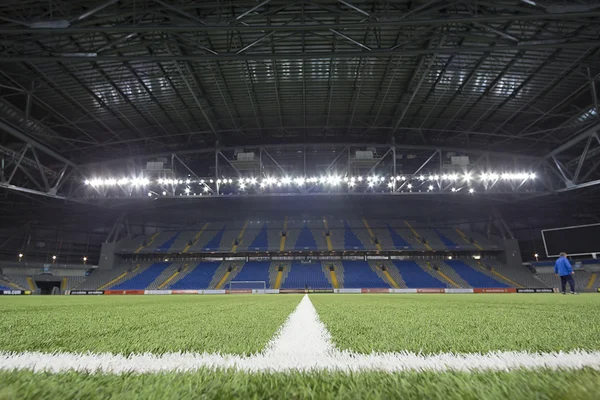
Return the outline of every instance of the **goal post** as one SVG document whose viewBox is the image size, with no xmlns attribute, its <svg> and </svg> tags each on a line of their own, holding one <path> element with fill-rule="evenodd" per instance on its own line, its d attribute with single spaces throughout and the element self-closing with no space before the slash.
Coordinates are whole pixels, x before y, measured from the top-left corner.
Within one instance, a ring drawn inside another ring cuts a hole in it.
<svg viewBox="0 0 600 400">
<path fill-rule="evenodd" d="M 229 283 L 229 290 L 255 289 L 260 290 L 266 290 L 266 281 L 232 281 L 230 282 Z"/>
</svg>

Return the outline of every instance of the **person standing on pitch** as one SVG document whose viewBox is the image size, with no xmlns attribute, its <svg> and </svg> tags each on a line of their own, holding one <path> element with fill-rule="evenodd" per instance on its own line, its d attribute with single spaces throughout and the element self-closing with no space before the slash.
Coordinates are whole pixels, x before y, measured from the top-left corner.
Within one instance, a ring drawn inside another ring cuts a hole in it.
<svg viewBox="0 0 600 400">
<path fill-rule="evenodd" d="M 571 289 L 571 294 L 577 294 L 575 291 L 575 284 L 573 276 L 574 272 L 565 252 L 561 252 L 560 255 L 555 264 L 555 274 L 560 277 L 561 282 L 562 294 L 566 294 L 566 283 L 568 282 Z"/>
</svg>

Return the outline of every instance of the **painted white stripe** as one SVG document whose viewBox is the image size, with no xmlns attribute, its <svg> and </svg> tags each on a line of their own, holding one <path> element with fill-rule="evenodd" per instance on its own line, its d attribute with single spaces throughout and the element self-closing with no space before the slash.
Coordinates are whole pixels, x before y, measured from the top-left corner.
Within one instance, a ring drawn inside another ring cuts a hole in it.
<svg viewBox="0 0 600 400">
<path fill-rule="evenodd" d="M 467 371 L 527 369 L 579 369 L 585 367 L 600 370 L 600 352 L 577 351 L 549 353 L 509 352 L 495 352 L 484 354 L 454 354 L 422 355 L 408 352 L 360 354 L 337 350 L 333 344 L 329 333 L 318 317 L 317 312 L 306 295 L 262 353 L 248 357 L 214 354 L 171 353 L 162 355 L 146 354 L 136 354 L 128 356 L 108 354 L 83 354 L 63 353 L 51 354 L 34 352 L 18 353 L 0 352 L 0 370 L 26 369 L 36 371 L 60 372 L 68 371 L 112 373 L 116 374 L 132 372 L 141 373 L 174 372 L 194 371 L 200 369 L 229 369 L 250 372 L 335 371 L 347 372 L 362 371 L 383 371 L 387 372 L 408 371 Z"/>
</svg>

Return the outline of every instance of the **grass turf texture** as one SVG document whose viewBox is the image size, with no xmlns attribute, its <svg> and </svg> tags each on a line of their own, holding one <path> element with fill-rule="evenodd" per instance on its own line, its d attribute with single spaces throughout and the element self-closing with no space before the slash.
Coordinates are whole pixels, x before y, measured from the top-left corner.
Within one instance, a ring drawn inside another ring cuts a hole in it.
<svg viewBox="0 0 600 400">
<path fill-rule="evenodd" d="M 183 296 L 25 296 L 0 298 L 0 351 L 85 352 L 124 354 L 150 352 L 157 354 L 176 351 L 240 354 L 259 353 L 300 302 L 302 295 L 271 296 L 243 295 L 219 296 Z"/>
<path fill-rule="evenodd" d="M 404 350 L 429 354 L 453 352 L 460 353 L 519 350 L 534 352 L 548 352 L 573 349 L 600 350 L 600 325 L 599 320 L 600 296 L 595 294 L 573 296 L 529 294 L 515 295 L 504 294 L 400 295 L 349 295 L 311 295 L 311 299 L 322 321 L 331 333 L 333 342 L 340 348 L 364 353 L 400 351 Z"/>
<path fill-rule="evenodd" d="M 349 399 L 425 398 L 430 399 L 514 399 L 597 399 L 600 392 L 600 372 L 591 370 L 574 371 L 524 371 L 481 373 L 364 373 L 351 375 L 318 373 L 300 374 L 247 374 L 231 372 L 200 372 L 183 374 L 135 375 L 91 375 L 74 373 L 54 374 L 35 374 L 31 372 L 0 372 L 0 399 L 20 399 L 24 398 L 47 399 L 105 399 L 112 398 L 145 399 L 232 398 Z"/>
</svg>

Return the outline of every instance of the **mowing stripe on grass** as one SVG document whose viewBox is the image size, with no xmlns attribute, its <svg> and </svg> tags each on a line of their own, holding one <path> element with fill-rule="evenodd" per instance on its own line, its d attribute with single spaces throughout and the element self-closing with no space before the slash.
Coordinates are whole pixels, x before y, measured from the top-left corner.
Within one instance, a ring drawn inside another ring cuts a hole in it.
<svg viewBox="0 0 600 400">
<path fill-rule="evenodd" d="M 70 371 L 114 373 L 131 373 L 184 372 L 205 369 L 227 369 L 248 372 L 336 371 L 342 372 L 373 371 L 395 372 L 404 371 L 504 371 L 516 369 L 580 369 L 585 367 L 600 370 L 600 351 L 580 351 L 545 353 L 511 352 L 493 352 L 485 354 L 452 354 L 422 355 L 411 352 L 359 354 L 347 351 L 340 351 L 334 347 L 329 332 L 319 319 L 316 311 L 307 294 L 268 344 L 263 352 L 249 357 L 217 354 L 170 353 L 159 355 L 149 353 L 128 355 L 55 353 L 51 354 L 36 352 L 14 353 L 0 351 L 0 370 L 24 370 L 56 372 Z"/>
</svg>

